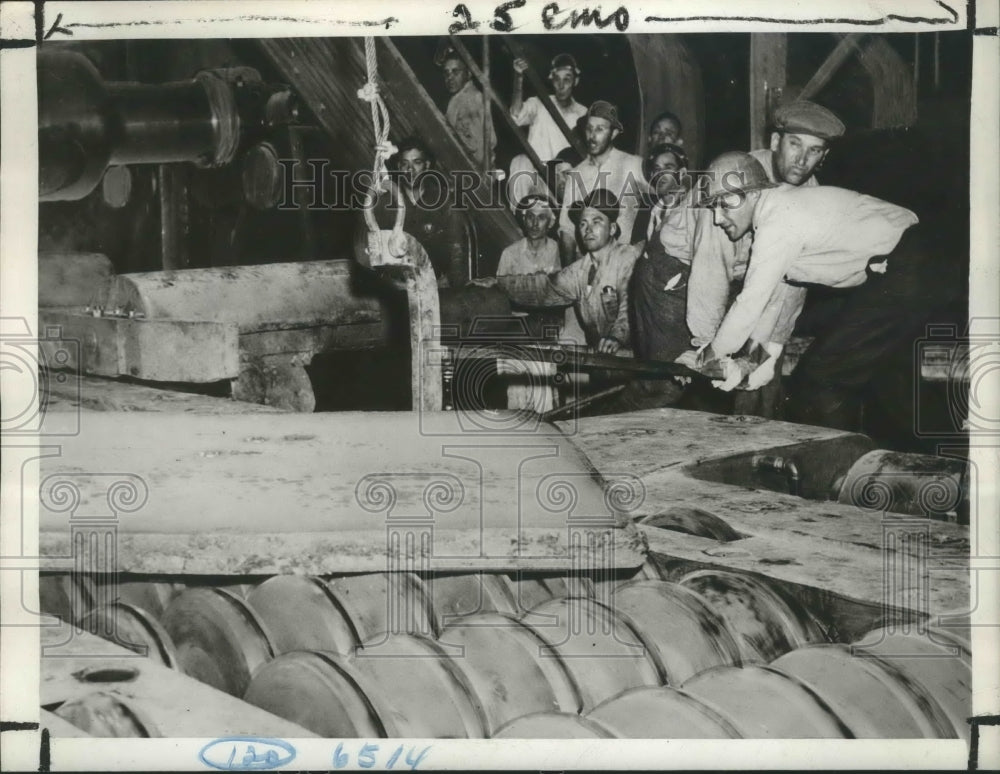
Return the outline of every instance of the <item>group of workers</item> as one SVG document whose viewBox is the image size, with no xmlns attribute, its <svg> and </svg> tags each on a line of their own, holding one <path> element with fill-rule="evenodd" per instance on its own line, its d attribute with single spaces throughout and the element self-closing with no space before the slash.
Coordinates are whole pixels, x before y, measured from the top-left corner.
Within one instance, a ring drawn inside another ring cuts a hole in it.
<svg viewBox="0 0 1000 774">
<path fill-rule="evenodd" d="M 723 153 L 695 175 L 683 146 L 681 121 L 672 113 L 659 114 L 650 124 L 644 158 L 614 147 L 623 129 L 615 104 L 600 99 L 586 108 L 572 97 L 581 74 L 574 57 L 562 53 L 550 62 L 551 101 L 567 127 L 582 129 L 583 158 L 537 96 L 523 99 L 522 77 L 528 62 L 515 59 L 511 119 L 527 129 L 528 142 L 547 170 L 541 176 L 525 155 L 512 161 L 507 192 L 524 237 L 502 251 L 496 277 L 476 282 L 500 286 L 518 306 L 572 306 L 588 343 L 599 352 L 684 363 L 693 369 L 723 375 L 712 383 L 721 390 L 740 390 L 734 410 L 847 429 L 857 429 L 864 389 L 886 357 L 919 331 L 942 289 L 935 287 L 934 253 L 926 247 L 916 215 L 908 209 L 853 191 L 819 184 L 814 174 L 846 127 L 835 115 L 820 105 L 800 99 L 775 110 L 769 148 Z M 443 60 L 446 83 L 452 96 L 446 115 L 472 157 L 492 154 L 481 95 L 471 84 L 464 62 L 456 56 Z M 782 356 L 812 285 L 842 289 L 841 308 L 814 340 L 795 368 L 786 411 L 781 386 Z M 429 251 L 439 276 L 454 285 L 471 280 L 461 252 L 459 220 L 446 202 L 429 210 L 414 235 L 427 243 L 439 240 L 443 249 Z M 424 200 L 418 175 L 433 162 L 426 144 L 411 139 L 401 144 L 395 161 L 412 205 Z M 685 387 L 675 380 L 635 382 L 620 398 L 628 408 L 668 405 L 677 401 Z"/>
</svg>

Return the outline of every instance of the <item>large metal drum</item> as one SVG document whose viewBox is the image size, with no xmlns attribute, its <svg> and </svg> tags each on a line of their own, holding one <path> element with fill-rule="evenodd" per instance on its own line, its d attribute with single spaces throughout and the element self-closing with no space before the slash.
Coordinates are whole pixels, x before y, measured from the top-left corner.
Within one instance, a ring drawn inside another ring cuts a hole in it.
<svg viewBox="0 0 1000 774">
<path fill-rule="evenodd" d="M 937 702 L 948 717 L 955 734 L 968 742 L 970 737 L 970 725 L 967 720 L 972 714 L 972 694 L 971 653 L 962 641 L 933 630 L 904 634 L 888 629 L 878 629 L 867 634 L 851 647 L 857 656 L 874 655 L 887 662 L 925 689 Z"/>
<path fill-rule="evenodd" d="M 583 739 L 614 738 L 615 734 L 609 729 L 594 720 L 574 714 L 551 712 L 543 712 L 522 716 L 510 722 L 498 730 L 491 738 L 524 739 Z"/>
<path fill-rule="evenodd" d="M 245 701 L 327 738 L 366 738 L 406 735 L 398 732 L 406 728 L 392 725 L 389 702 L 351 663 L 349 658 L 335 653 L 297 651 L 284 654 L 263 666 L 256 672 L 244 697 Z"/>
<path fill-rule="evenodd" d="M 584 711 L 629 688 L 661 685 L 663 679 L 650 650 L 633 627 L 613 610 L 591 599 L 575 597 L 550 600 L 533 609 L 523 620 L 548 644 L 551 655 L 561 658 L 580 690 Z"/>
<path fill-rule="evenodd" d="M 438 633 L 435 627 L 433 609 L 421 579 L 413 573 L 395 573 L 374 573 L 339 576 L 326 581 L 327 588 L 336 604 L 346 611 L 362 643 L 381 633 L 409 633 L 432 637 Z"/>
<path fill-rule="evenodd" d="M 346 612 L 337 603 L 326 585 L 319 579 L 301 576 L 274 576 L 251 590 L 245 600 L 269 632 L 276 655 L 297 650 L 331 651 L 348 655 L 362 642 Z"/>
<path fill-rule="evenodd" d="M 708 705 L 727 718 L 744 738 L 850 738 L 849 734 L 834 712 L 812 693 L 792 678 L 764 667 L 749 666 L 744 668 L 722 667 L 704 672 L 684 683 L 681 690 Z"/>
<path fill-rule="evenodd" d="M 846 646 L 829 644 L 811 646 L 792 651 L 773 662 L 771 667 L 799 680 L 822 699 L 838 715 L 855 738 L 953 738 L 957 735 L 946 713 L 928 691 L 888 662 L 872 656 L 853 655 Z"/>
<path fill-rule="evenodd" d="M 92 633 L 143 655 L 171 668 L 177 668 L 178 658 L 173 643 L 163 626 L 151 615 L 141 608 L 122 602 L 117 602 L 96 608 L 86 615 L 81 622 L 81 627 Z"/>
<path fill-rule="evenodd" d="M 810 615 L 793 600 L 785 598 L 762 581 L 753 576 L 720 570 L 705 570 L 690 572 L 679 579 L 680 584 L 702 596 L 712 610 L 722 617 L 735 637 L 744 663 L 767 664 L 775 658 L 793 649 L 809 643 L 826 641 L 824 634 Z"/>
<path fill-rule="evenodd" d="M 596 721 L 608 728 L 618 737 L 628 738 L 740 738 L 739 732 L 724 716 L 689 695 L 668 687 L 632 689 L 602 703 L 587 714 L 589 720 Z"/>
<path fill-rule="evenodd" d="M 483 573 L 450 573 L 433 575 L 425 580 L 424 584 L 428 591 L 438 627 L 443 628 L 463 617 L 481 613 L 494 612 L 516 615 L 518 611 L 513 588 L 509 579 L 505 574 Z"/>
<path fill-rule="evenodd" d="M 402 732 L 392 736 L 435 738 L 483 738 L 487 724 L 474 690 L 462 672 L 439 644 L 427 638 L 406 634 L 375 638 L 355 653 L 353 663 L 366 680 L 374 684 L 383 696 L 392 697 L 386 724 Z"/>
<path fill-rule="evenodd" d="M 236 697 L 242 697 L 255 670 L 273 657 L 274 653 L 269 637 L 263 626 L 243 600 L 228 591 L 214 588 L 191 588 L 178 595 L 165 612 L 161 622 L 176 647 L 179 666 L 184 673 Z"/>
<path fill-rule="evenodd" d="M 503 725 L 523 715 L 539 712 L 579 712 L 582 704 L 579 693 L 564 662 L 557 656 L 543 655 L 547 644 L 529 627 L 517 621 L 514 616 L 495 613 L 483 613 L 457 620 L 442 633 L 439 642 L 449 653 L 472 687 L 486 717 L 488 734 L 492 735 Z"/>
<path fill-rule="evenodd" d="M 611 605 L 619 615 L 625 615 L 632 626 L 638 631 L 669 685 L 677 686 L 690 677 L 714 666 L 740 664 L 739 648 L 724 621 L 708 607 L 699 595 L 677 584 L 662 581 L 640 580 L 620 586 L 613 593 Z"/>
</svg>

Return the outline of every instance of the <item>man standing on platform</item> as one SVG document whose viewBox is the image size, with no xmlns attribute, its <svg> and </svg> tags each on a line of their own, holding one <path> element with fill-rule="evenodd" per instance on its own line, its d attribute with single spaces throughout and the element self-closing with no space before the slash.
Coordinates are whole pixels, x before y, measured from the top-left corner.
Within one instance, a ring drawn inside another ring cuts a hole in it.
<svg viewBox="0 0 1000 774">
<path fill-rule="evenodd" d="M 523 74 L 529 67 L 528 61 L 522 57 L 513 61 L 515 74 L 510 113 L 517 126 L 528 126 L 528 142 L 543 164 L 555 158 L 559 152 L 571 145 L 538 96 L 523 99 Z M 587 108 L 576 101 L 573 96 L 573 90 L 579 82 L 580 71 L 574 58 L 568 54 L 559 54 L 552 61 L 548 78 L 553 87 L 552 101 L 570 130 L 587 112 Z M 528 194 L 545 194 L 531 161 L 526 154 L 518 154 L 511 162 L 508 186 L 509 203 L 513 209 Z"/>
<path fill-rule="evenodd" d="M 445 86 L 451 96 L 446 112 L 447 121 L 454 130 L 460 142 L 481 169 L 485 157 L 487 168 L 492 168 L 496 143 L 496 137 L 489 109 L 484 105 L 482 93 L 473 85 L 468 67 L 459 55 L 452 51 L 445 58 L 442 64 Z M 488 148 L 484 146 L 484 123 L 488 130 L 489 143 Z"/>
</svg>

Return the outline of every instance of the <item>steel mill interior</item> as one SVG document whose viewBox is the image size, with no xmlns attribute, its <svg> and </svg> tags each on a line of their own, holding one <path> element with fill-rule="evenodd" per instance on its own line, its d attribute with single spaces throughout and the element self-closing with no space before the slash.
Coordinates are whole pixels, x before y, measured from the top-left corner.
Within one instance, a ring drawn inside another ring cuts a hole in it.
<svg viewBox="0 0 1000 774">
<path fill-rule="evenodd" d="M 372 103 L 358 98 L 371 74 L 364 37 L 227 40 L 118 40 L 46 44 L 39 49 L 39 326 L 44 331 L 41 434 L 60 449 L 39 459 L 40 573 L 42 725 L 55 737 L 479 738 L 798 738 L 971 739 L 970 533 L 978 481 L 954 407 L 970 386 L 949 336 L 911 341 L 884 356 L 894 366 L 872 383 L 851 430 L 785 421 L 779 414 L 739 409 L 702 374 L 656 358 L 627 358 L 545 337 L 563 312 L 527 313 L 497 285 L 444 283 L 421 237 L 363 220 L 360 207 L 336 204 L 340 182 L 372 170 L 376 141 Z M 911 37 L 876 34 L 588 35 L 375 38 L 373 48 L 390 141 L 422 135 L 440 169 L 494 171 L 525 150 L 504 108 L 493 102 L 497 162 L 479 166 L 448 122 L 439 64 L 460 55 L 507 103 L 521 58 L 531 62 L 524 93 L 534 94 L 560 55 L 580 64 L 579 100 L 615 99 L 619 147 L 642 155 L 649 119 L 668 108 L 682 118 L 692 169 L 731 148 L 767 146 L 766 124 L 779 102 L 803 93 L 840 115 L 849 131 L 819 173 L 823 182 L 895 201 L 951 240 L 955 266 L 968 268 L 969 36 L 927 33 L 916 65 Z M 462 212 L 458 248 L 466 280 L 494 276 L 502 248 L 521 238 L 520 222 L 504 202 Z M 610 410 L 635 381 L 694 379 L 671 405 Z M 775 379 L 787 385 L 817 334 L 797 327 Z M 966 289 L 937 318 L 962 332 L 968 312 Z M 483 174 L 470 190 L 484 201 L 505 191 L 502 176 Z M 820 320 L 830 300 L 812 289 L 802 320 Z M 886 173 L 909 162 L 942 167 L 915 179 Z M 289 186 L 287 172 L 312 181 L 320 158 L 327 187 Z"/>
</svg>

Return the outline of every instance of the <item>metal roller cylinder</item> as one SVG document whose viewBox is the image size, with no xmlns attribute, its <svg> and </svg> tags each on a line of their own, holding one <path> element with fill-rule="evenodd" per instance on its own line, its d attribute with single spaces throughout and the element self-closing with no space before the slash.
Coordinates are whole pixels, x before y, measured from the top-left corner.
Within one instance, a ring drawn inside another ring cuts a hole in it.
<svg viewBox="0 0 1000 774">
<path fill-rule="evenodd" d="M 933 696 L 949 719 L 956 735 L 969 743 L 971 728 L 967 720 L 972 714 L 972 687 L 971 652 L 963 641 L 931 629 L 905 634 L 884 628 L 870 632 L 853 644 L 852 649 L 858 657 L 873 655 L 893 666 Z"/>
<path fill-rule="evenodd" d="M 580 695 L 562 659 L 545 656 L 546 643 L 532 629 L 518 622 L 515 617 L 496 613 L 482 613 L 458 620 L 442 632 L 439 642 L 448 652 L 454 652 L 453 661 L 471 686 L 486 718 L 488 735 L 492 735 L 507 723 L 523 715 L 547 711 L 578 712 L 581 707 Z"/>
<path fill-rule="evenodd" d="M 440 628 L 446 627 L 463 617 L 483 613 L 496 612 L 515 616 L 519 613 L 512 585 L 507 575 L 492 573 L 455 573 L 453 574 L 436 574 L 423 581 L 428 590 L 435 617 Z"/>
<path fill-rule="evenodd" d="M 93 737 L 116 738 L 148 738 L 161 736 L 155 725 L 143 716 L 141 712 L 121 697 L 102 692 L 95 692 L 64 703 L 54 711 L 56 715 Z"/>
<path fill-rule="evenodd" d="M 444 648 L 431 639 L 412 635 L 392 635 L 376 638 L 357 651 L 351 662 L 381 695 L 390 698 L 391 716 L 398 723 L 396 736 L 435 738 L 484 738 L 487 722 L 471 685 Z"/>
<path fill-rule="evenodd" d="M 185 589 L 183 584 L 164 582 L 126 581 L 119 581 L 115 587 L 117 593 L 118 601 L 132 605 L 141 609 L 156 619 L 160 619 L 172 600 Z"/>
<path fill-rule="evenodd" d="M 850 738 L 850 734 L 835 713 L 812 693 L 788 676 L 763 667 L 750 666 L 741 668 L 722 667 L 704 672 L 681 685 L 684 692 L 706 704 L 726 718 L 743 738 Z"/>
<path fill-rule="evenodd" d="M 176 668 L 178 664 L 178 656 L 170 637 L 164 628 L 151 614 L 139 607 L 123 602 L 117 602 L 91 610 L 81 621 L 82 628 L 96 635 L 141 654 L 170 668 Z"/>
<path fill-rule="evenodd" d="M 162 624 L 176 647 L 179 667 L 186 674 L 236 697 L 243 697 L 254 671 L 272 658 L 274 654 L 269 635 L 255 615 L 242 599 L 222 589 L 210 588 L 193 588 L 185 591 L 175 599 L 164 613 Z"/>
<path fill-rule="evenodd" d="M 741 662 L 737 644 L 722 618 L 712 611 L 699 595 L 679 585 L 661 581 L 635 581 L 616 588 L 610 604 L 618 614 L 623 615 L 640 634 L 651 655 L 656 661 L 666 684 L 676 686 L 694 675 L 716 666 L 738 666 Z"/>
<path fill-rule="evenodd" d="M 82 199 L 98 185 L 109 164 L 192 162 L 217 165 L 231 162 L 239 142 L 239 117 L 235 98 L 229 85 L 218 75 L 206 71 L 193 80 L 156 85 L 105 82 L 93 64 L 84 56 L 76 52 L 40 50 L 38 54 L 40 201 Z"/>
<path fill-rule="evenodd" d="M 256 672 L 243 698 L 251 704 L 299 725 L 326 738 L 379 738 L 404 735 L 402 727 L 395 725 L 391 708 L 350 662 L 349 657 L 327 652 L 296 651 L 281 655 L 263 666 Z"/>
<path fill-rule="evenodd" d="M 348 655 L 362 642 L 346 611 L 338 605 L 324 582 L 315 578 L 300 576 L 275 576 L 252 589 L 246 596 L 246 601 L 270 634 L 275 655 L 300 650 L 323 650 Z"/>
<path fill-rule="evenodd" d="M 614 738 L 616 734 L 595 720 L 574 714 L 551 712 L 528 714 L 511 721 L 497 731 L 491 738 L 520 739 L 585 739 Z"/>
<path fill-rule="evenodd" d="M 587 719 L 598 722 L 620 738 L 710 738 L 727 739 L 740 738 L 739 732 L 723 715 L 689 695 L 669 687 L 647 688 L 629 690 L 600 704 L 586 715 Z"/>
<path fill-rule="evenodd" d="M 646 644 L 630 623 L 613 609 L 590 599 L 575 597 L 552 599 L 536 607 L 523 620 L 543 639 L 553 655 L 562 659 L 580 690 L 584 711 L 627 689 L 644 686 L 656 686 L 663 683 L 662 675 Z"/>
<path fill-rule="evenodd" d="M 967 461 L 930 455 L 904 453 L 885 450 L 874 450 L 863 456 L 854 463 L 847 473 L 837 495 L 838 501 L 866 509 L 920 516 L 969 524 L 970 505 L 969 468 Z"/>
<path fill-rule="evenodd" d="M 775 660 L 769 668 L 795 678 L 806 686 L 837 714 L 855 738 L 956 738 L 957 734 L 947 714 L 930 691 L 885 660 L 875 656 L 863 656 L 842 645 L 827 644 L 797 649 Z"/>
<path fill-rule="evenodd" d="M 71 624 L 79 622 L 93 607 L 97 597 L 96 586 L 91 577 L 77 573 L 41 573 L 39 577 L 39 600 L 41 612 L 59 617 L 65 622 Z"/>
<path fill-rule="evenodd" d="M 335 603 L 346 612 L 360 642 L 364 643 L 379 635 L 388 633 L 413 634 L 434 637 L 438 632 L 434 612 L 426 590 L 420 578 L 412 573 L 369 573 L 365 574 L 340 576 L 326 581 L 327 590 Z"/>
<path fill-rule="evenodd" d="M 825 636 L 812 617 L 796 602 L 781 595 L 762 581 L 752 576 L 719 570 L 697 570 L 681 577 L 678 583 L 702 596 L 709 607 L 725 621 L 730 631 L 735 635 L 743 663 L 750 664 L 766 664 L 782 654 L 806 644 L 826 641 Z"/>
<path fill-rule="evenodd" d="M 510 576 L 510 580 L 518 610 L 523 614 L 530 617 L 534 608 L 550 600 L 574 596 L 594 598 L 594 584 L 589 578 L 572 575 L 567 576 L 543 575 L 532 573 L 517 573 Z"/>
</svg>

